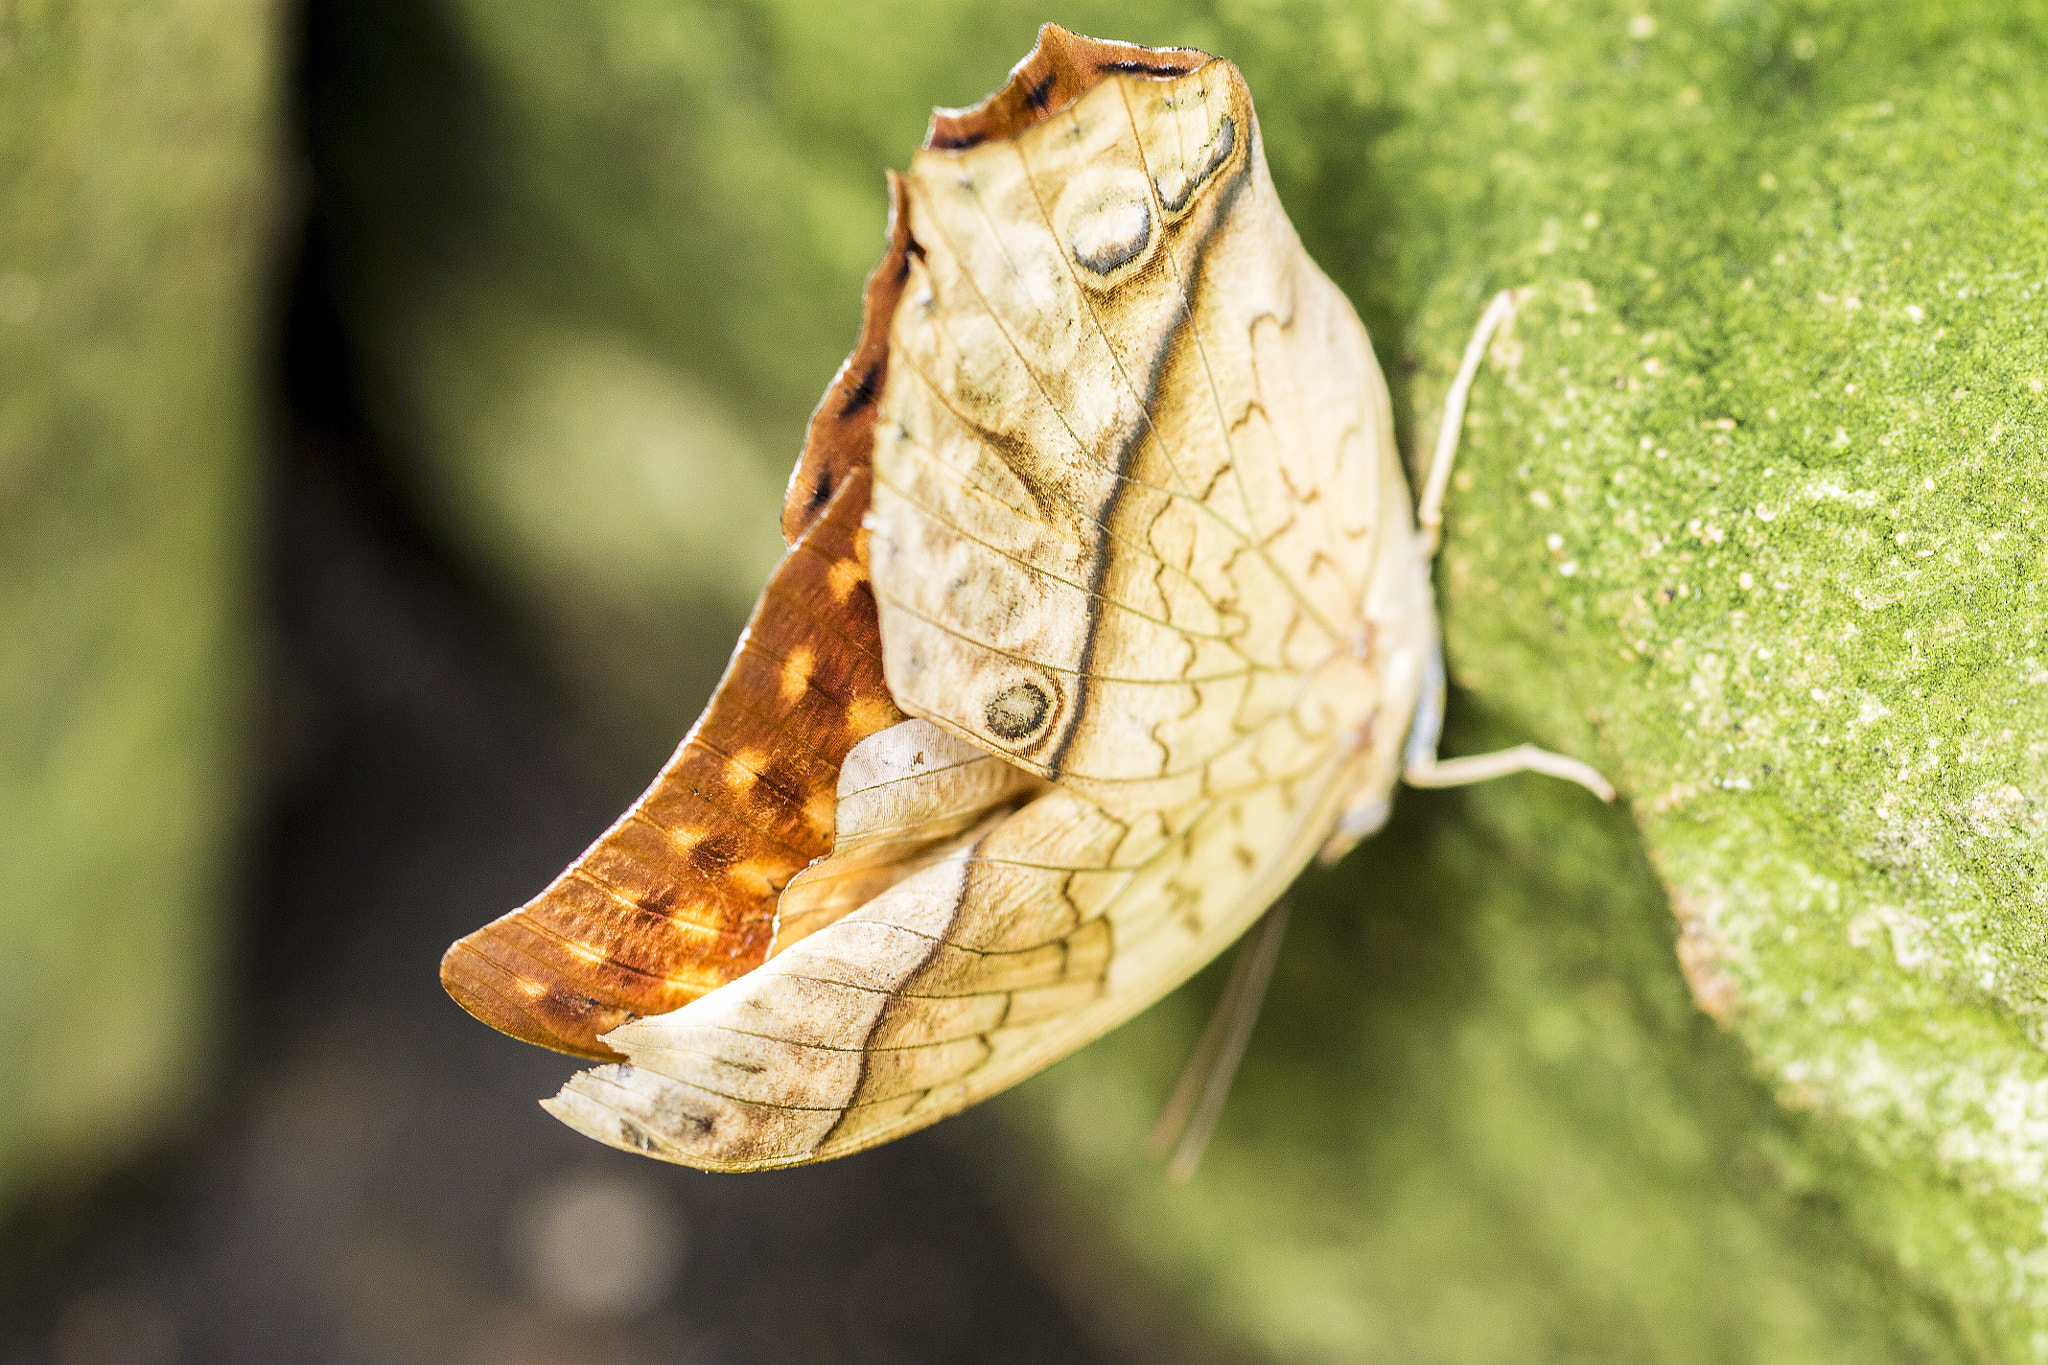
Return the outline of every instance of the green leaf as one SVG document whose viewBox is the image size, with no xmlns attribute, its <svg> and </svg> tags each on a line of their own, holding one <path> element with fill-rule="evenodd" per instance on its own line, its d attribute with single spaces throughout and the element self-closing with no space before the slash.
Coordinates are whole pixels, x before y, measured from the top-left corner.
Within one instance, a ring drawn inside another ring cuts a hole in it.
<svg viewBox="0 0 2048 1365">
<path fill-rule="evenodd" d="M 0 646 L 0 1038 L 0 1202 L 41 1181 L 82 1179 L 157 1135 L 199 1092 L 216 1020 L 224 891 L 248 750 L 254 522 L 266 275 L 276 214 L 277 15 L 268 4 L 19 4 L 0 8 Z"/>
</svg>

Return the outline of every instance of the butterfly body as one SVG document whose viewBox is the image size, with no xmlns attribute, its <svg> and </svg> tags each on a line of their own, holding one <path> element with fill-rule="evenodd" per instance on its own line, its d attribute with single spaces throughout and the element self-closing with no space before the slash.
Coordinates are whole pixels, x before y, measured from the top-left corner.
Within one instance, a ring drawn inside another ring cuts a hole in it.
<svg viewBox="0 0 2048 1365">
<path fill-rule="evenodd" d="M 1382 821 L 1397 779 L 1434 745 L 1441 685 L 1429 558 L 1394 441 L 1386 386 L 1356 312 L 1301 248 L 1268 176 L 1249 93 L 1234 66 L 1195 52 L 1099 43 L 1050 26 L 1006 87 L 973 111 L 943 111 L 894 195 L 890 250 L 870 283 L 862 342 L 821 405 L 785 511 L 792 563 L 858 521 L 857 551 L 825 554 L 841 614 L 808 599 L 801 631 L 772 613 L 780 569 L 749 635 L 813 639 L 885 677 L 890 707 L 808 742 L 837 784 L 787 798 L 806 812 L 832 811 L 831 851 L 766 891 L 775 919 L 764 953 L 680 1008 L 635 1009 L 654 987 L 620 987 L 588 1016 L 624 1022 L 601 1037 L 557 1029 L 555 1045 L 628 1060 L 579 1074 L 547 1107 L 600 1141 L 709 1169 L 756 1169 L 837 1157 L 912 1130 L 1009 1086 L 1151 1004 L 1242 935 L 1318 851 L 1332 857 Z M 521 966 L 540 900 L 460 944 L 463 971 L 490 962 L 496 999 L 554 988 Z M 781 644 L 792 697 L 815 685 Z M 696 828 L 668 832 L 680 849 L 714 837 Z M 755 818 L 730 798 L 735 827 Z"/>
</svg>

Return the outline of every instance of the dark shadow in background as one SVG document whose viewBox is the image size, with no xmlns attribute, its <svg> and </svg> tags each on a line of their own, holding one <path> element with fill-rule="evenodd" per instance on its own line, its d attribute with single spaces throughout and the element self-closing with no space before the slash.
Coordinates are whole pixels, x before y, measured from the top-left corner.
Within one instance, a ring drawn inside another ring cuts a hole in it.
<svg viewBox="0 0 2048 1365">
<path fill-rule="evenodd" d="M 316 183 L 282 296 L 265 567 L 271 638 L 265 766 L 242 875 L 223 1078 L 179 1143 L 88 1191 L 50 1197 L 0 1230 L 0 1362 L 428 1362 L 1086 1361 L 1100 1356 L 1013 1250 L 1004 1223 L 953 1143 L 984 1129 L 972 1118 L 841 1163 L 778 1175 L 717 1178 L 611 1152 L 560 1127 L 536 1106 L 576 1064 L 504 1038 L 465 1016 L 440 992 L 435 965 L 446 942 L 530 896 L 617 813 L 552 718 L 559 710 L 523 669 L 477 593 L 436 556 L 389 491 L 354 397 L 331 287 L 334 254 Z"/>
</svg>

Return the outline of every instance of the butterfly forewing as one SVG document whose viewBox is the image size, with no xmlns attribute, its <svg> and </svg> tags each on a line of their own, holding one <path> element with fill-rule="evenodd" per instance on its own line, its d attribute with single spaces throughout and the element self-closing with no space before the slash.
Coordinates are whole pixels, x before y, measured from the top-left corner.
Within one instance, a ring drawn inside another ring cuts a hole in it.
<svg viewBox="0 0 2048 1365">
<path fill-rule="evenodd" d="M 669 1012 L 760 965 L 770 949 L 779 895 L 796 874 L 831 847 L 838 766 L 854 743 L 903 719 L 883 681 L 875 610 L 862 547 L 876 406 L 887 373 L 887 333 L 907 271 L 909 240 L 893 226 L 890 247 L 868 283 L 862 338 L 815 410 L 782 512 L 789 552 L 772 574 L 731 662 L 703 716 L 641 798 L 540 896 L 453 944 L 440 966 L 444 987 L 470 1013 L 517 1038 L 598 1059 L 617 1056 L 601 1035 L 634 1017 Z"/>
</svg>

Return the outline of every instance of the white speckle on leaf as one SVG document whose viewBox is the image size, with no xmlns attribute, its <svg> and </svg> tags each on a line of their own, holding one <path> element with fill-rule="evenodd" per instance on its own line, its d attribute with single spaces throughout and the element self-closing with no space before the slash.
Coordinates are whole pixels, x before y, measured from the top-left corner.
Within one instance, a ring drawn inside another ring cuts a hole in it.
<svg viewBox="0 0 2048 1365">
<path fill-rule="evenodd" d="M 1897 907 L 1882 907 L 1876 912 L 1889 929 L 1894 958 L 1898 966 L 1908 971 L 1925 972 L 1944 965 L 1929 941 L 1931 926 L 1927 920 Z"/>
<path fill-rule="evenodd" d="M 1962 806 L 1962 812 L 1973 832 L 1983 838 L 2006 836 L 2030 828 L 2037 830 L 2043 825 L 2042 816 L 2017 785 L 2006 784 L 1995 789 L 1980 791 Z"/>
<path fill-rule="evenodd" d="M 1868 490 L 1849 490 L 1830 480 L 1823 479 L 1807 486 L 1802 494 L 1807 500 L 1816 502 L 1828 500 L 1846 501 L 1862 510 L 1872 510 L 1879 500 L 1875 492 Z"/>
</svg>

